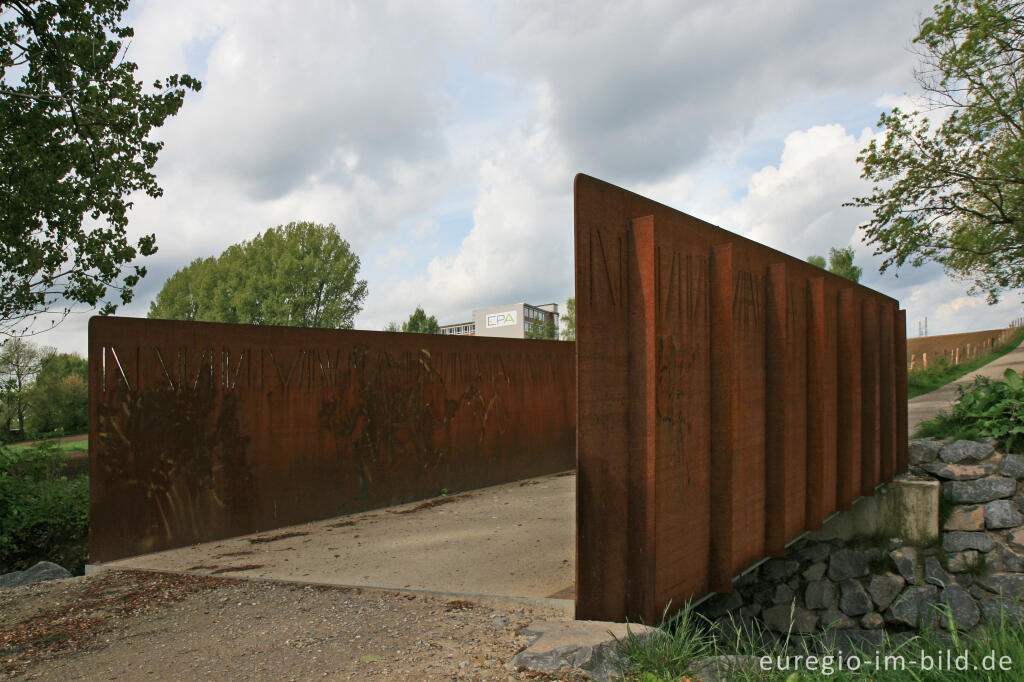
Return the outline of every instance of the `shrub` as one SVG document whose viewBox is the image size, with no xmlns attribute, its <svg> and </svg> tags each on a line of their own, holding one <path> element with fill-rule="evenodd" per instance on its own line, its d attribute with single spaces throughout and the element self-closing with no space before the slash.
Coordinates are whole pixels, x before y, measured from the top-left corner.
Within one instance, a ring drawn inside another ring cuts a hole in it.
<svg viewBox="0 0 1024 682">
<path fill-rule="evenodd" d="M 88 557 L 88 477 L 84 475 L 69 477 L 65 475 L 67 459 L 55 442 L 45 442 L 18 452 L 0 447 L 0 573 L 26 569 L 42 559 L 60 564 L 75 574 L 81 574 Z"/>
<path fill-rule="evenodd" d="M 1003 380 L 993 381 L 983 376 L 977 376 L 967 388 L 961 388 L 950 413 L 940 413 L 935 419 L 924 422 L 918 428 L 917 436 L 954 437 L 969 439 L 995 437 L 1007 452 L 1024 452 L 1024 378 L 1011 368 L 1007 368 Z"/>
</svg>

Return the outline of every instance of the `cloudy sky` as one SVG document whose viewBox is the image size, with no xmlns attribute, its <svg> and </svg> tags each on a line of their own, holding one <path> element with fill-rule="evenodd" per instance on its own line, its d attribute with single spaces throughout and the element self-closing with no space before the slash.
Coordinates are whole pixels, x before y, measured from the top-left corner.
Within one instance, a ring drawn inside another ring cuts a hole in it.
<svg viewBox="0 0 1024 682">
<path fill-rule="evenodd" d="M 138 199 L 130 221 L 134 235 L 156 233 L 159 249 L 133 303 L 118 314 L 142 316 L 168 276 L 195 258 L 209 256 L 278 224 L 300 219 L 335 224 L 360 257 L 370 291 L 355 327 L 376 330 L 422 306 L 443 324 L 470 320 L 472 309 L 519 301 L 564 303 L 573 294 L 572 181 L 575 172 L 589 173 L 801 258 L 851 244 L 865 272 L 862 282 L 900 300 L 907 311 L 909 337 L 927 316 L 930 334 L 1000 327 L 1022 314 L 1019 295 L 991 308 L 933 266 L 883 275 L 857 229 L 868 214 L 840 204 L 867 191 L 854 157 L 875 133 L 879 112 L 914 95 L 912 37 L 932 2 L 891 0 L 839 3 L 816 0 L 584 2 L 293 2 L 134 1 L 125 19 L 136 31 L 128 53 L 145 81 L 183 71 L 202 79 L 203 86 L 157 134 L 166 144 L 155 171 L 165 196 Z M 66 351 L 86 352 L 86 312 L 34 340 Z"/>
</svg>

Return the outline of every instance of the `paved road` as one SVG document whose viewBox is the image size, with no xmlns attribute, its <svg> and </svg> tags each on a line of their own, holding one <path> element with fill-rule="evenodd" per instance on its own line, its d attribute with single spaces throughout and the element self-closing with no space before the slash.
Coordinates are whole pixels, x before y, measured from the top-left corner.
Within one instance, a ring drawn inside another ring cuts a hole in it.
<svg viewBox="0 0 1024 682">
<path fill-rule="evenodd" d="M 980 374 L 995 379 L 1001 379 L 1007 368 L 1012 368 L 1019 372 L 1024 372 L 1024 343 L 1011 352 L 976 370 L 966 377 L 941 387 L 933 391 L 910 400 L 908 406 L 908 420 L 909 434 L 913 434 L 920 422 L 933 418 L 941 410 L 948 411 L 957 396 L 957 386 L 971 383 L 974 377 Z"/>
</svg>

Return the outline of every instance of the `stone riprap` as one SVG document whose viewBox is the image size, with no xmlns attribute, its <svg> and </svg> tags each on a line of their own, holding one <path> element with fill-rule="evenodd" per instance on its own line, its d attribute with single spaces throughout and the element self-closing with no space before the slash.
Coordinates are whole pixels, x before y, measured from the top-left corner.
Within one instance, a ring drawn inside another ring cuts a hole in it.
<svg viewBox="0 0 1024 682">
<path fill-rule="evenodd" d="M 713 596 L 697 609 L 729 632 L 765 630 L 798 642 L 800 634 L 828 632 L 823 639 L 848 651 L 874 652 L 889 637 L 897 639 L 923 626 L 977 632 L 986 622 L 1002 613 L 1016 622 L 1024 622 L 1024 531 L 1024 471 L 1024 456 L 997 452 L 994 442 L 922 440 L 909 444 L 910 477 L 934 479 L 941 483 L 943 499 L 940 537 L 926 546 L 914 545 L 902 539 L 822 540 L 801 539 L 789 546 L 785 557 L 773 559 L 736 579 L 733 593 Z"/>
</svg>

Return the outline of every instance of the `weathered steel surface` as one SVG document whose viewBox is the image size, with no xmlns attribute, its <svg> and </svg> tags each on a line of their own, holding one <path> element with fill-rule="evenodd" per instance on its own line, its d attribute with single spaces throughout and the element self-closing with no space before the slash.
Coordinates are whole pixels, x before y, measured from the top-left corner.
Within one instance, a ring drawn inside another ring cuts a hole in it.
<svg viewBox="0 0 1024 682">
<path fill-rule="evenodd" d="M 179 322 L 117 318 L 93 318 L 90 322 L 90 553 L 92 561 L 103 561 L 429 497 L 444 489 L 464 490 L 572 468 L 574 464 L 575 348 L 570 343 Z"/>
<path fill-rule="evenodd" d="M 897 437 L 878 433 L 869 454 L 859 439 L 866 430 L 907 428 L 897 409 L 880 416 L 881 403 L 905 406 L 905 370 L 899 368 L 904 319 L 894 300 L 660 204 L 582 174 L 575 183 L 578 418 L 577 549 L 577 619 L 656 621 L 667 602 L 679 604 L 713 590 L 730 590 L 732 577 L 767 553 L 778 554 L 789 541 L 882 480 L 882 437 L 892 436 L 892 471 L 905 469 Z M 855 436 L 840 447 L 841 436 Z"/>
</svg>

